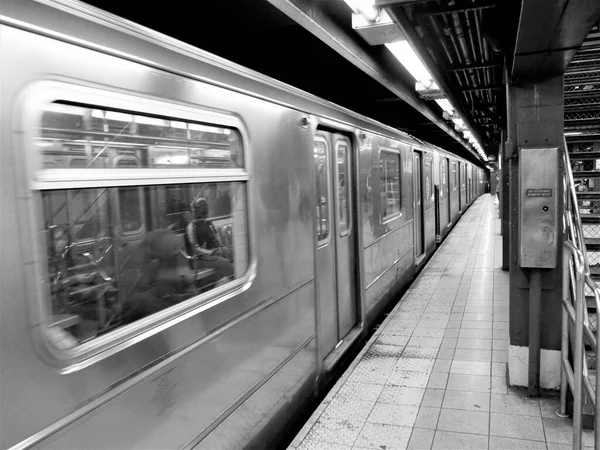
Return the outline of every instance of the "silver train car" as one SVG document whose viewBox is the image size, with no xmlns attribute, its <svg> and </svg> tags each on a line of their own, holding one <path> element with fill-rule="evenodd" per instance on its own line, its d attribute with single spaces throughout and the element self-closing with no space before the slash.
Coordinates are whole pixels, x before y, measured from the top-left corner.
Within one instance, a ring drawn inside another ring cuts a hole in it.
<svg viewBox="0 0 600 450">
<path fill-rule="evenodd" d="M 267 448 L 274 444 L 287 424 L 324 383 L 347 349 L 363 338 L 377 316 L 409 282 L 461 214 L 487 187 L 487 174 L 482 168 L 384 125 L 145 28 L 72 0 L 4 0 L 0 6 L 1 182 L 0 449 Z M 205 256 L 189 246 L 189 236 L 200 236 L 206 227 L 216 244 Z M 208 207 L 208 215 L 198 216 L 200 202 Z"/>
</svg>

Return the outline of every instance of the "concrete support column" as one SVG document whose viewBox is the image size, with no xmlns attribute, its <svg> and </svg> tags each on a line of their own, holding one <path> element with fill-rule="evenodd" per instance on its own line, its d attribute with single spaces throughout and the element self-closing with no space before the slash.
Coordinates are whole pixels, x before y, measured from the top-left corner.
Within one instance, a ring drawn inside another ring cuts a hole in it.
<svg viewBox="0 0 600 450">
<path fill-rule="evenodd" d="M 540 358 L 540 387 L 548 389 L 559 389 L 560 385 L 561 298 L 562 251 L 563 239 L 560 215 L 564 208 L 562 194 L 562 176 L 564 169 L 562 162 L 562 152 L 567 151 L 564 147 L 564 137 L 563 78 L 562 76 L 536 83 L 525 83 L 507 86 L 507 110 L 508 123 L 506 144 L 504 150 L 504 172 L 503 177 L 508 183 L 504 204 L 508 229 L 508 233 L 503 236 L 509 253 L 508 260 L 510 272 L 510 306 L 509 381 L 511 385 L 528 386 L 529 336 L 529 312 L 531 269 L 522 269 L 519 265 L 519 149 L 539 147 L 558 147 L 560 156 L 558 204 L 559 220 L 556 237 L 557 247 L 557 267 L 553 269 L 546 269 L 542 271 Z"/>
</svg>

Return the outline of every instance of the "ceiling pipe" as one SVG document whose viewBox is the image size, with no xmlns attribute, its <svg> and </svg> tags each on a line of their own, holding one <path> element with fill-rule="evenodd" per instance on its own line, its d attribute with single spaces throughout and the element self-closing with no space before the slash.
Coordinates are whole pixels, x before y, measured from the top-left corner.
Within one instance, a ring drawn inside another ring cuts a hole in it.
<svg viewBox="0 0 600 450">
<path fill-rule="evenodd" d="M 459 49 L 459 45 L 456 37 L 452 31 L 452 27 L 446 15 L 440 16 L 429 16 L 432 24 L 433 24 L 437 34 L 442 42 L 445 42 L 445 36 L 449 37 L 457 59 L 460 65 L 466 65 Z M 455 74 L 457 80 L 460 88 L 463 88 L 463 76 L 464 78 L 464 82 L 467 86 L 469 83 L 468 69 L 459 74 Z M 444 32 L 441 31 L 437 25 L 437 17 L 441 17 L 443 24 Z M 468 102 L 473 102 L 472 93 L 462 93 Z M 444 48 L 448 59 L 452 60 L 451 52 L 445 46 Z"/>
<path fill-rule="evenodd" d="M 487 41 L 482 33 L 481 26 L 481 11 L 476 11 L 474 14 L 475 22 L 474 20 L 476 33 L 480 38 L 481 47 L 482 53 L 482 63 L 490 63 L 490 56 L 489 51 L 487 45 Z M 484 69 L 485 78 L 484 78 L 486 86 L 492 84 L 496 81 L 493 78 L 493 68 L 487 67 L 489 68 Z M 491 104 L 493 100 L 493 95 L 491 92 L 489 96 L 488 100 Z"/>
<path fill-rule="evenodd" d="M 437 64 L 434 64 L 429 54 L 423 47 L 421 43 L 421 39 L 416 32 L 411 22 L 404 11 L 399 8 L 387 8 L 386 10 L 392 19 L 400 28 L 406 37 L 408 42 L 411 46 L 418 54 L 422 61 L 429 69 L 448 99 L 453 105 L 457 113 L 468 123 L 471 116 L 466 114 L 462 102 L 458 102 L 446 80 L 442 75 Z M 470 124 L 474 136 L 481 145 L 485 152 L 486 141 L 482 139 L 480 134 L 477 128 Z"/>
<path fill-rule="evenodd" d="M 470 21 L 469 17 L 470 11 L 465 11 L 464 18 L 464 23 L 463 30 L 466 30 L 465 33 L 468 37 L 467 43 L 472 57 L 473 64 L 481 63 L 482 61 L 478 53 L 478 48 L 475 41 L 473 34 L 473 28 Z M 478 85 L 485 84 L 482 81 L 482 74 L 477 70 L 472 70 L 477 77 Z"/>
<path fill-rule="evenodd" d="M 438 108 L 434 108 L 420 97 L 413 89 L 408 88 L 405 83 L 400 82 L 382 67 L 378 59 L 372 56 L 346 34 L 345 30 L 337 24 L 329 19 L 327 15 L 315 10 L 313 6 L 309 9 L 303 3 L 304 9 L 296 5 L 293 0 L 266 0 L 272 5 L 291 19 L 323 42 L 347 60 L 415 109 L 464 147 L 469 157 L 473 157 L 477 162 L 481 159 L 477 152 L 469 146 L 455 129 L 444 120 Z"/>
</svg>

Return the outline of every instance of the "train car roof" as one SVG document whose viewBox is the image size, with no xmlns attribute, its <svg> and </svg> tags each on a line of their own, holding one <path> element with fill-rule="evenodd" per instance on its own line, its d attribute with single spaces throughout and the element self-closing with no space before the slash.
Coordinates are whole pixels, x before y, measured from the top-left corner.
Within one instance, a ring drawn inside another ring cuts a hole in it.
<svg viewBox="0 0 600 450">
<path fill-rule="evenodd" d="M 177 75 L 219 86 L 312 114 L 347 123 L 353 122 L 363 129 L 402 140 L 409 145 L 452 153 L 416 138 L 406 133 L 314 95 L 153 30 L 76 0 L 3 0 L 0 14 L 0 23 L 19 28 L 136 62 Z M 167 51 L 157 51 L 157 47 L 161 49 Z"/>
</svg>

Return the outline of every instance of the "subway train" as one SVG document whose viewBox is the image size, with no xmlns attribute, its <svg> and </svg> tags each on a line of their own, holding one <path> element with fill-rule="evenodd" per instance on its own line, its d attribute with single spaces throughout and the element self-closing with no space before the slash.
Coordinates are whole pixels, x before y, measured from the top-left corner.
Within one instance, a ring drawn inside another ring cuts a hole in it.
<svg viewBox="0 0 600 450">
<path fill-rule="evenodd" d="M 267 448 L 277 441 L 290 422 L 326 383 L 344 355 L 364 337 L 379 315 L 412 279 L 464 211 L 487 188 L 488 174 L 483 168 L 380 123 L 175 40 L 82 3 L 65 0 L 3 0 L 0 11 L 1 103 L 1 227 L 2 245 L 0 337 L 0 449 L 44 448 L 61 449 Z"/>
</svg>

